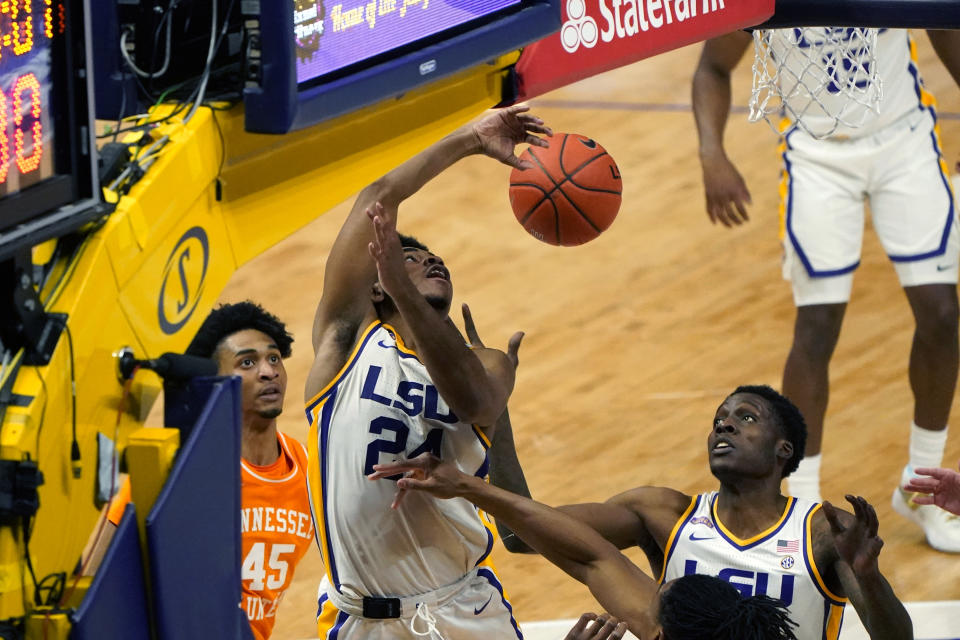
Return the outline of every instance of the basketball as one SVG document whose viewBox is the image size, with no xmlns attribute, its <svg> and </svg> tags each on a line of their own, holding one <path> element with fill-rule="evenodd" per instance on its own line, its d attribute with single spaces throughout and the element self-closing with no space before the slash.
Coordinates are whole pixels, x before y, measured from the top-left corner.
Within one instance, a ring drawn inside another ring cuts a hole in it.
<svg viewBox="0 0 960 640">
<path fill-rule="evenodd" d="M 510 179 L 509 195 L 512 208 L 518 221 L 535 238 L 552 245 L 577 246 L 596 238 L 612 224 L 620 207 L 622 187 L 620 172 L 613 158 L 596 141 L 578 134 L 555 133 L 550 139 L 550 148 L 530 147 L 523 152 L 520 158 L 533 164 L 534 168 L 525 170 L 513 169 Z"/>
</svg>

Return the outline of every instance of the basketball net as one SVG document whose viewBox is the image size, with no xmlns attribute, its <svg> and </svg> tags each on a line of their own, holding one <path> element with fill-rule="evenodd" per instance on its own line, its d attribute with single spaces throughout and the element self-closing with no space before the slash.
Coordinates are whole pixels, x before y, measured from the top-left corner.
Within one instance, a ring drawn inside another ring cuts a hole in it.
<svg viewBox="0 0 960 640">
<path fill-rule="evenodd" d="M 854 129 L 862 126 L 869 116 L 878 114 L 882 91 L 876 60 L 877 28 L 805 27 L 788 29 L 758 29 L 753 31 L 755 56 L 753 67 L 753 90 L 749 105 L 751 123 L 764 118 L 776 132 L 781 133 L 786 126 L 781 122 L 774 122 L 771 117 L 785 118 L 817 139 L 829 137 L 841 128 Z"/>
</svg>

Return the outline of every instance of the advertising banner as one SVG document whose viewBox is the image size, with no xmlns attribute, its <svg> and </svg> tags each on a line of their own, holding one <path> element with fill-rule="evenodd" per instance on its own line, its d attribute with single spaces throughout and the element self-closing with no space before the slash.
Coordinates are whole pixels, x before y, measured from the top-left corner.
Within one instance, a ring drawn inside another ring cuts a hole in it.
<svg viewBox="0 0 960 640">
<path fill-rule="evenodd" d="M 623 65 L 732 31 L 764 22 L 774 13 L 774 0 L 567 0 L 561 4 L 563 23 L 559 31 L 525 48 L 516 66 L 519 93 L 517 101 L 522 101 L 554 89 Z"/>
</svg>

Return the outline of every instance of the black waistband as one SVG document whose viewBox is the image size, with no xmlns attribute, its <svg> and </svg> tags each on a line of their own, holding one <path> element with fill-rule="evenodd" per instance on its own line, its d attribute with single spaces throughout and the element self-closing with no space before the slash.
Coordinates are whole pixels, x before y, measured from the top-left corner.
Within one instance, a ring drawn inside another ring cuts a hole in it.
<svg viewBox="0 0 960 640">
<path fill-rule="evenodd" d="M 362 612 L 363 617 L 373 619 L 393 619 L 401 617 L 401 602 L 399 598 L 363 597 Z"/>
</svg>

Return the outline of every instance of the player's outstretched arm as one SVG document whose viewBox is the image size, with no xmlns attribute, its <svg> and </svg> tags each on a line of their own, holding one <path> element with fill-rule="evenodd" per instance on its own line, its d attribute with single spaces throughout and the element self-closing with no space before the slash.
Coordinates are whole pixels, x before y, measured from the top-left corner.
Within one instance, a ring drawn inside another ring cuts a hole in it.
<svg viewBox="0 0 960 640">
<path fill-rule="evenodd" d="M 911 640 L 913 636 L 913 626 L 908 613 L 879 569 L 878 558 L 883 542 L 878 535 L 878 520 L 874 509 L 864 498 L 846 495 L 854 510 L 854 515 L 838 510 L 828 502 L 824 502 L 822 507 L 836 551 L 837 559 L 834 567 L 844 589 L 872 640 Z"/>
<path fill-rule="evenodd" d="M 495 423 L 491 445 L 488 454 L 490 463 L 489 470 L 489 480 L 495 486 L 515 494 L 528 498 L 532 496 L 516 451 L 509 411 L 505 410 Z M 533 553 L 532 549 L 524 542 L 501 519 L 495 519 L 497 530 L 506 550 L 515 553 Z"/>
<path fill-rule="evenodd" d="M 371 216 L 375 231 L 374 237 L 368 248 L 376 266 L 379 285 L 399 312 L 414 341 L 417 352 L 439 393 L 460 420 L 491 428 L 505 409 L 507 400 L 513 388 L 515 374 L 514 365 L 509 355 L 495 349 L 472 349 L 464 343 L 462 336 L 450 318 L 438 313 L 412 282 L 404 266 L 404 260 L 418 260 L 418 256 L 404 253 L 396 228 L 396 216 L 388 209 L 380 208 Z"/>
<path fill-rule="evenodd" d="M 914 501 L 919 504 L 935 505 L 956 515 L 960 515 L 960 472 L 944 468 L 931 468 L 921 467 L 914 470 L 917 475 L 926 477 L 917 477 L 910 480 L 904 489 L 908 491 L 926 494 L 914 497 Z"/>
<path fill-rule="evenodd" d="M 509 412 L 506 408 L 495 423 L 491 437 L 491 445 L 488 452 L 489 460 L 489 481 L 496 486 L 515 494 L 530 498 L 531 494 L 521 465 L 519 461 L 515 445 Z M 533 553 L 531 549 L 500 520 L 495 520 L 498 532 L 505 547 L 512 552 L 526 552 Z M 487 349 L 478 333 L 468 305 L 463 303 L 462 311 L 466 336 L 472 350 Z M 518 352 L 524 333 L 516 332 L 508 342 L 507 356 L 513 364 L 515 371 L 519 363 Z"/>
<path fill-rule="evenodd" d="M 956 30 L 928 30 L 927 32 L 934 50 L 959 87 L 960 85 L 960 31 Z"/>
<path fill-rule="evenodd" d="M 730 110 L 731 98 L 731 73 L 744 54 L 751 41 L 751 36 L 740 30 L 705 42 L 692 82 L 692 101 L 699 142 L 699 153 L 703 174 L 707 213 L 712 223 L 719 222 L 725 226 L 738 225 L 748 220 L 746 205 L 752 202 L 750 194 L 741 175 L 726 155 L 723 143 L 723 137 Z"/>
<path fill-rule="evenodd" d="M 651 561 L 662 559 L 663 541 L 654 531 L 667 535 L 692 500 L 689 496 L 669 488 L 645 486 L 632 489 L 617 495 L 602 503 L 583 503 L 558 506 L 556 509 L 590 527 L 618 549 L 626 549 L 636 546 L 640 547 Z M 537 553 L 534 549 L 518 536 L 507 539 L 511 529 L 497 521 L 498 530 L 506 548 L 513 553 Z M 497 485 L 491 469 L 491 483 Z"/>
<path fill-rule="evenodd" d="M 373 239 L 373 228 L 369 220 L 378 205 L 394 213 L 400 204 L 447 168 L 468 155 L 482 153 L 511 166 L 520 166 L 520 161 L 514 153 L 515 145 L 522 143 L 546 146 L 546 142 L 535 134 L 551 133 L 541 119 L 527 112 L 529 107 L 518 105 L 494 111 L 478 122 L 465 125 L 370 184 L 361 191 L 337 237 L 327 260 L 324 278 L 323 294 L 315 318 L 313 333 L 314 351 L 319 350 L 321 341 L 333 337 L 327 334 L 331 328 L 341 331 L 344 324 L 359 325 L 371 311 L 370 287 L 376 274 L 376 268 L 368 253 L 368 245 Z"/>
<path fill-rule="evenodd" d="M 406 476 L 398 481 L 398 501 L 408 490 L 425 491 L 439 498 L 463 497 L 497 518 L 503 520 L 542 555 L 577 580 L 587 585 L 600 603 L 610 614 L 627 623 L 628 628 L 642 640 L 653 637 L 655 622 L 650 617 L 647 606 L 658 588 L 656 582 L 644 573 L 614 547 L 588 526 L 552 508 L 493 486 L 479 478 L 464 474 L 449 463 L 444 463 L 430 454 L 424 454 L 400 464 L 374 465 L 375 473 L 369 477 L 373 480 L 401 473 Z"/>
</svg>

